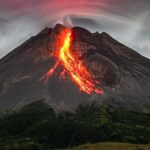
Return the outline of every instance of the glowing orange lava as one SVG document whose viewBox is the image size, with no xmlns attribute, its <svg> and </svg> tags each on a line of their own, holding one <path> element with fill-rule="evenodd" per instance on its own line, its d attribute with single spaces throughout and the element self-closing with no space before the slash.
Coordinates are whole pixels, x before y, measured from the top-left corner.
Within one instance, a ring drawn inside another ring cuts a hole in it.
<svg viewBox="0 0 150 150">
<path fill-rule="evenodd" d="M 67 32 L 64 32 L 61 37 L 62 40 L 63 38 L 62 46 L 55 55 L 55 56 L 57 59 L 56 63 L 53 68 L 52 68 L 41 78 L 47 78 L 47 79 L 51 77 L 54 73 L 59 65 L 60 65 L 65 69 L 60 73 L 61 78 L 65 78 L 65 74 L 68 74 L 71 80 L 78 86 L 80 90 L 88 94 L 94 94 L 92 93 L 101 94 L 104 92 L 99 88 L 97 88 L 97 81 L 94 81 L 91 76 L 90 72 L 88 71 L 86 67 L 72 51 L 70 48 L 71 41 L 72 37 L 71 38 L 72 33 L 71 30 L 67 30 Z"/>
</svg>

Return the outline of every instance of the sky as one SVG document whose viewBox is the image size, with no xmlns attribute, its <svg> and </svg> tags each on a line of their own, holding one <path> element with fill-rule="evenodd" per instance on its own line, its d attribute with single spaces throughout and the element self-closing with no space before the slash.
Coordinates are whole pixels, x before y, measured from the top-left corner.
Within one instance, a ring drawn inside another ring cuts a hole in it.
<svg viewBox="0 0 150 150">
<path fill-rule="evenodd" d="M 14 1 L 6 0 L 0 0 L 0 58 L 1 58 L 32 36 L 36 35 L 38 33 L 47 26 L 50 27 L 54 27 L 56 23 L 61 23 L 65 25 L 70 27 L 75 26 L 80 26 L 85 28 L 93 32 L 106 32 L 119 41 L 133 49 L 145 57 L 150 58 L 150 0 L 87 0 L 12 0 Z"/>
</svg>

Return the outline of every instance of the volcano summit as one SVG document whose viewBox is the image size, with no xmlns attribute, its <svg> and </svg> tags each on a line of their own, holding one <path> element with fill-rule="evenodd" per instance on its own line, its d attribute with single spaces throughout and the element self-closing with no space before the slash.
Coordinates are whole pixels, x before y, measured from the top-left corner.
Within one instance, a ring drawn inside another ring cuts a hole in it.
<svg viewBox="0 0 150 150">
<path fill-rule="evenodd" d="M 47 102 L 50 105 L 57 110 L 71 110 L 84 103 L 91 103 L 95 101 L 100 105 L 105 104 L 115 107 L 141 111 L 150 106 L 150 60 L 142 56 L 133 50 L 125 46 L 114 39 L 106 33 L 91 33 L 85 29 L 77 27 L 70 29 L 58 23 L 53 29 L 47 27 L 36 36 L 31 38 L 27 41 L 0 60 L 0 110 L 16 109 L 31 102 L 44 98 Z"/>
<path fill-rule="evenodd" d="M 95 81 L 91 76 L 92 76 L 92 72 L 91 74 L 87 69 L 87 67 L 83 64 L 81 59 L 80 58 L 76 53 L 76 51 L 71 50 L 70 47 L 72 41 L 70 40 L 74 37 L 71 37 L 72 33 L 72 31 L 71 30 L 66 28 L 59 32 L 57 39 L 61 39 L 63 41 L 61 45 L 60 41 L 56 42 L 55 43 L 57 49 L 55 50 L 53 50 L 54 56 L 58 59 L 56 62 L 56 63 L 53 68 L 52 68 L 41 78 L 47 78 L 47 79 L 52 76 L 60 64 L 63 66 L 63 69 L 61 73 L 61 77 L 64 78 L 65 78 L 65 74 L 67 73 L 71 80 L 78 86 L 80 90 L 88 94 L 96 93 L 97 94 L 101 94 L 104 92 L 100 89 L 96 88 L 96 82 L 98 83 L 99 83 L 99 80 Z M 57 51 L 58 48 L 58 53 Z"/>
</svg>

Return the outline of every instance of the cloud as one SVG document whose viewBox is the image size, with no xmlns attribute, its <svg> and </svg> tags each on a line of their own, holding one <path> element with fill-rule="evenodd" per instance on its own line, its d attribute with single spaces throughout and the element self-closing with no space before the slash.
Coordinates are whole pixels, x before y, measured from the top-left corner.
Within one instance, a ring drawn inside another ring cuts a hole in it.
<svg viewBox="0 0 150 150">
<path fill-rule="evenodd" d="M 3 20 L 2 25 L 0 22 L 0 56 L 2 57 L 9 52 L 27 40 L 27 39 L 36 34 L 39 32 L 39 28 L 41 31 L 42 27 L 43 29 L 42 24 L 40 28 L 40 23 L 34 18 L 28 18 L 24 17 L 26 18 L 20 18 L 13 20 L 8 20 L 4 22 Z"/>
<path fill-rule="evenodd" d="M 87 28 L 93 32 L 97 31 L 101 32 L 104 31 L 109 33 L 115 38 L 128 46 L 132 48 L 136 48 L 137 51 L 143 55 L 150 58 L 150 40 L 149 42 L 150 36 L 150 16 L 149 12 L 150 6 L 150 0 L 128 0 L 124 1 L 116 0 L 82 0 L 78 1 L 68 0 L 17 0 L 9 1 L 11 0 L 6 0 L 1 2 L 0 9 L 0 57 L 4 56 L 8 52 L 26 40 L 31 36 L 36 34 L 46 26 L 53 26 L 57 23 L 63 23 L 68 26 L 81 26 Z"/>
</svg>

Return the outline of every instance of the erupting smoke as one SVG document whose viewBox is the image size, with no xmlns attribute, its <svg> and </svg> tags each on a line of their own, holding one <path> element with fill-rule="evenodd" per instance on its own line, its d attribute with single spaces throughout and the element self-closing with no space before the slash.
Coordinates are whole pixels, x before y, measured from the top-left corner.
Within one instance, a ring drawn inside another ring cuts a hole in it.
<svg viewBox="0 0 150 150">
<path fill-rule="evenodd" d="M 40 79 L 49 79 L 55 72 L 59 65 L 61 65 L 62 66 L 64 70 L 61 72 L 60 76 L 63 78 L 65 78 L 65 74 L 69 74 L 68 75 L 73 82 L 78 86 L 80 90 L 88 94 L 94 94 L 92 93 L 101 94 L 104 92 L 99 88 L 97 86 L 98 81 L 93 80 L 90 73 L 87 69 L 86 67 L 73 52 L 70 48 L 70 46 L 72 38 L 72 33 L 71 29 L 67 29 L 60 33 L 60 34 L 58 37 L 58 39 L 62 39 L 62 45 L 58 51 L 56 51 L 54 55 L 57 59 L 56 64 Z"/>
<path fill-rule="evenodd" d="M 150 0 L 127 0 L 123 1 L 119 0 L 60 0 L 12 0 L 14 1 L 6 0 L 1 0 L 0 5 L 0 58 L 10 51 L 18 46 L 32 36 L 35 35 L 46 26 L 53 28 L 56 24 L 61 23 L 68 27 L 72 27 L 77 26 L 85 28 L 93 32 L 99 31 L 100 32 L 107 32 L 113 37 L 131 48 L 136 50 L 146 57 L 150 58 L 150 44 L 149 40 L 150 34 Z M 17 35 L 17 38 L 13 38 L 13 37 Z"/>
</svg>

